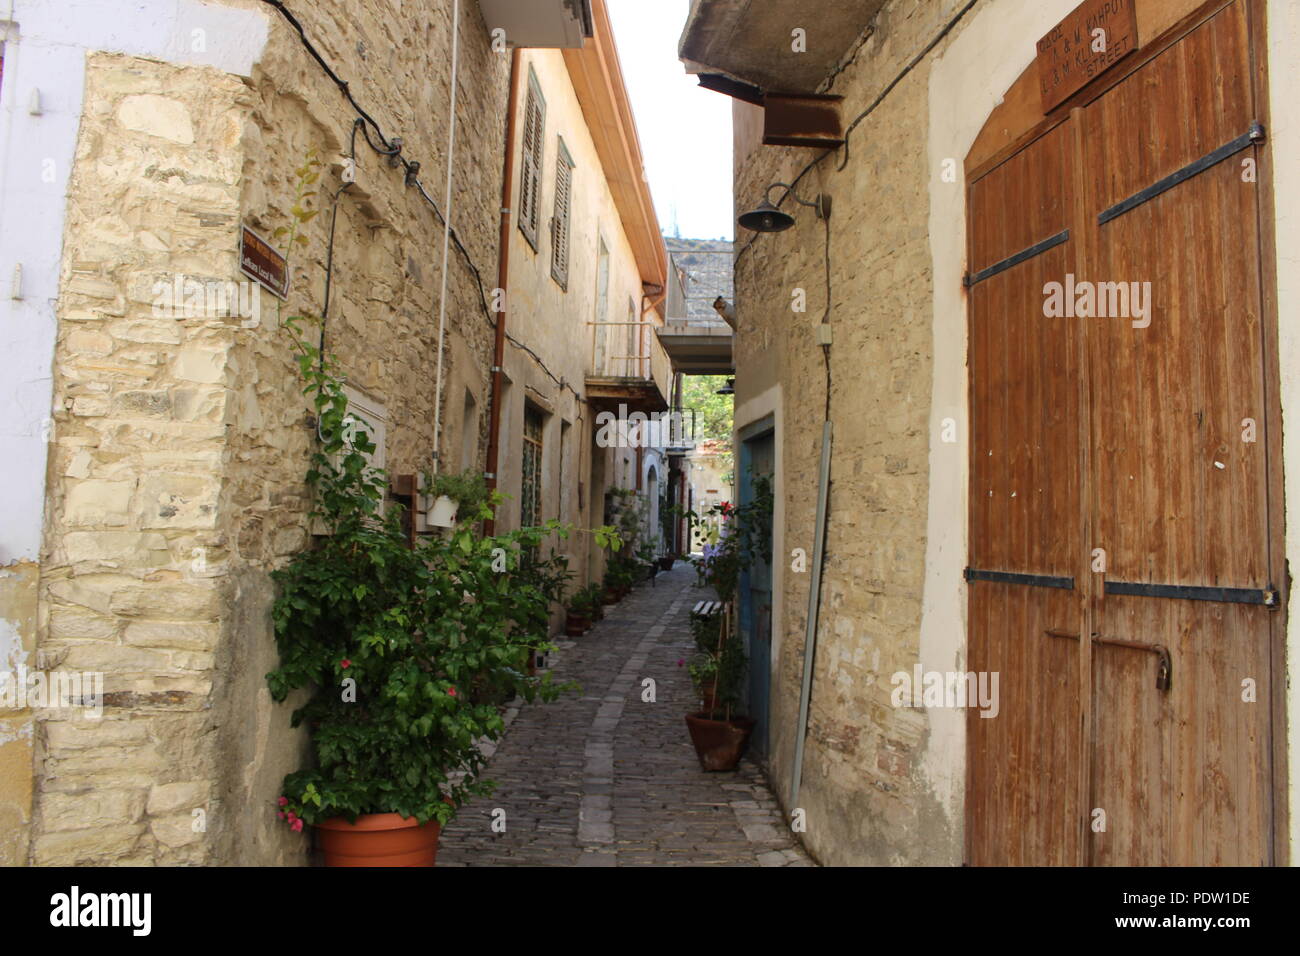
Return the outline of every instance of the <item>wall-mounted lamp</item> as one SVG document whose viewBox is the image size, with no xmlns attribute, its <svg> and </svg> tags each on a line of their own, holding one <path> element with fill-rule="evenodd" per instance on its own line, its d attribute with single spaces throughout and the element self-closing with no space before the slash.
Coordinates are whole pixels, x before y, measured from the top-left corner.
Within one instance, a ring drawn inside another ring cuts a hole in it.
<svg viewBox="0 0 1300 956">
<path fill-rule="evenodd" d="M 792 185 L 778 182 L 771 185 L 767 188 L 763 202 L 755 209 L 740 216 L 739 223 L 742 227 L 760 233 L 773 233 L 787 230 L 795 224 L 795 218 L 776 207 L 770 200 L 770 193 L 773 188 L 782 187 L 800 204 L 814 209 L 818 218 L 824 220 L 829 218 L 831 211 L 831 198 L 825 194 L 818 194 L 815 200 L 811 202 L 800 199 L 795 192 Z"/>
<path fill-rule="evenodd" d="M 732 378 L 727 380 L 727 383 L 722 388 L 717 390 L 715 394 L 725 396 L 734 395 L 735 391 L 734 384 L 736 379 Z"/>
</svg>

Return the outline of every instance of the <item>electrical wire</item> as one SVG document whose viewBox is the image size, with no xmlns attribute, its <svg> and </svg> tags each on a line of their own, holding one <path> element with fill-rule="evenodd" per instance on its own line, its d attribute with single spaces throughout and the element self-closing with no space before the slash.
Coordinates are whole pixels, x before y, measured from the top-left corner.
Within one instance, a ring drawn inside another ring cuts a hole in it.
<svg viewBox="0 0 1300 956">
<path fill-rule="evenodd" d="M 428 193 L 423 184 L 414 173 L 421 165 L 401 156 L 402 144 L 400 138 L 388 139 L 377 122 L 358 102 L 352 93 L 348 82 L 342 79 L 323 57 L 309 39 L 302 24 L 281 0 L 262 0 L 278 11 L 297 33 L 304 48 L 337 87 L 357 114 L 351 133 L 351 154 L 354 161 L 356 153 L 356 133 L 359 128 L 370 148 L 379 155 L 394 158 L 405 168 L 408 185 L 414 186 L 444 226 L 454 246 L 474 277 L 477 286 L 482 312 L 490 327 L 495 328 L 496 323 L 489 306 L 482 274 L 454 227 L 450 225 L 438 204 Z M 516 347 L 529 354 L 547 376 L 559 386 L 567 389 L 584 405 L 588 401 L 568 383 L 554 375 L 537 353 L 507 333 L 506 338 Z M 371 136 L 372 129 L 382 145 L 376 145 Z M 330 271 L 327 266 L 327 304 Z M 324 332 L 322 327 L 322 354 Z"/>
<path fill-rule="evenodd" d="M 844 159 L 837 167 L 837 171 L 842 171 L 847 164 L 849 156 L 849 139 L 851 134 L 888 96 L 910 73 L 958 24 L 980 0 L 968 0 L 929 43 L 903 68 L 866 109 L 859 113 L 845 130 L 843 147 Z M 826 150 L 812 160 L 794 177 L 786 191 L 775 205 L 779 208 L 807 174 L 837 150 L 833 148 Z M 750 238 L 736 255 L 737 263 L 762 234 L 756 234 Z"/>
<path fill-rule="evenodd" d="M 339 90 L 364 124 L 362 130 L 367 143 L 376 153 L 394 159 L 403 167 L 408 185 L 415 186 L 420 194 L 431 207 L 441 223 L 447 226 L 447 220 L 438 204 L 428 193 L 417 175 L 421 165 L 401 155 L 403 144 L 400 138 L 388 139 L 372 115 L 363 108 L 352 93 L 349 84 L 331 67 L 307 36 L 303 25 L 282 0 L 262 0 L 278 11 L 297 33 L 304 48 Z M 480 302 L 484 316 L 490 325 L 495 326 L 488 303 L 481 272 L 454 227 L 450 227 L 450 240 L 474 276 L 478 286 Z M 374 131 L 382 146 L 376 146 L 370 135 L 370 130 Z"/>
</svg>

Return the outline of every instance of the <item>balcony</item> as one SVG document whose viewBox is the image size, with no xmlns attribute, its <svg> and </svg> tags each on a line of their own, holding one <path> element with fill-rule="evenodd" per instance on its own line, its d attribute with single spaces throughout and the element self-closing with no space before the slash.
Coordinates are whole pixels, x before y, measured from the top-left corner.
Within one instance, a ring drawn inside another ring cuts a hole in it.
<svg viewBox="0 0 1300 956">
<path fill-rule="evenodd" d="M 656 331 L 659 342 L 671 360 L 676 371 L 688 375 L 731 375 L 734 369 L 732 348 L 733 334 L 731 326 L 720 318 L 716 321 L 703 321 L 696 319 L 670 319 Z"/>
<path fill-rule="evenodd" d="M 657 413 L 668 410 L 672 364 L 665 351 L 651 331 L 658 324 L 652 321 L 626 322 L 589 322 L 592 334 L 591 362 L 585 383 L 588 401 L 598 410 L 617 410 L 620 405 L 626 406 L 627 412 Z"/>
<path fill-rule="evenodd" d="M 516 47 L 581 49 L 586 38 L 593 36 L 593 21 L 590 0 L 478 0 L 488 30 L 503 29 L 508 43 Z"/>
</svg>

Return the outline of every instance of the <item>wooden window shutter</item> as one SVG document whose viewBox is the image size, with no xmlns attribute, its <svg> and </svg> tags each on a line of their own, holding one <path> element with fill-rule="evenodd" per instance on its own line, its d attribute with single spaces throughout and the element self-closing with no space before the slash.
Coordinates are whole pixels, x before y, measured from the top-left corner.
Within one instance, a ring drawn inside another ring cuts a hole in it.
<svg viewBox="0 0 1300 956">
<path fill-rule="evenodd" d="M 562 140 L 559 140 L 556 168 L 556 183 L 554 213 L 552 220 L 552 276 L 559 285 L 567 291 L 569 264 L 570 226 L 572 198 L 572 173 L 574 164 Z"/>
<path fill-rule="evenodd" d="M 533 248 L 537 250 L 540 215 L 541 170 L 543 161 L 545 104 L 535 74 L 530 72 L 522 135 L 522 155 L 518 226 Z"/>
</svg>

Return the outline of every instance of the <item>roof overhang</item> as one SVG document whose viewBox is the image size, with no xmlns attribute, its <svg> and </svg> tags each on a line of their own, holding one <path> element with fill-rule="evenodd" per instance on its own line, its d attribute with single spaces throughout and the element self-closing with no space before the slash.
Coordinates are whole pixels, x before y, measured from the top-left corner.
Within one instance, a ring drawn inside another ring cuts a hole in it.
<svg viewBox="0 0 1300 956">
<path fill-rule="evenodd" d="M 649 379 L 587 376 L 585 381 L 587 401 L 595 411 L 616 410 L 625 405 L 628 412 L 641 412 L 646 414 L 667 411 L 670 406 L 655 381 Z"/>
<path fill-rule="evenodd" d="M 812 5 L 805 0 L 694 0 L 679 45 L 679 54 L 689 73 L 720 74 L 765 92 L 814 94 L 874 20 L 886 0 L 860 0 Z M 805 31 L 801 44 L 796 42 L 796 29 Z"/>
<path fill-rule="evenodd" d="M 506 42 L 512 46 L 535 48 L 582 48 L 585 38 L 592 36 L 592 15 L 589 0 L 479 0 L 479 5 L 489 31 L 500 29 L 504 31 Z"/>
<path fill-rule="evenodd" d="M 734 373 L 733 338 L 730 328 L 724 325 L 712 328 L 670 322 L 657 330 L 658 339 L 672 362 L 674 372 L 691 375 L 730 375 Z"/>
<path fill-rule="evenodd" d="M 639 269 L 643 283 L 664 289 L 667 283 L 667 256 L 648 183 L 644 173 L 644 161 L 614 42 L 612 29 L 604 0 L 590 0 L 595 33 L 582 49 L 566 49 L 563 53 L 567 68 Z"/>
</svg>

